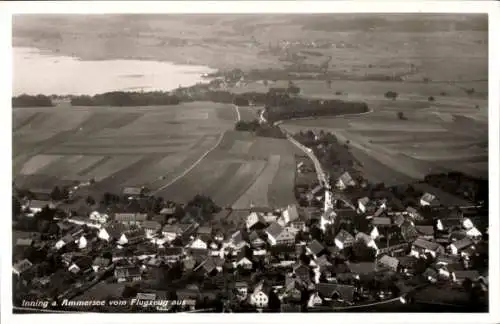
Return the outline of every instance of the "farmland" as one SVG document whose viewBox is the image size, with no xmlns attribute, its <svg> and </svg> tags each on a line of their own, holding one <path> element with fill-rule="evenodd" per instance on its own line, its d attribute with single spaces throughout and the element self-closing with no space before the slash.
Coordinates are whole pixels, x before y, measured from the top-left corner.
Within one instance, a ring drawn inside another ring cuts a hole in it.
<svg viewBox="0 0 500 324">
<path fill-rule="evenodd" d="M 232 131 L 237 115 L 234 106 L 204 102 L 195 102 L 175 106 L 133 107 L 77 107 L 55 108 L 21 108 L 13 110 L 13 167 L 14 179 L 19 186 L 48 187 L 93 179 L 97 182 L 89 192 L 97 197 L 105 191 L 118 192 L 125 186 L 146 186 L 156 195 L 169 199 L 184 202 L 192 198 L 197 193 L 210 195 L 220 205 L 231 205 L 237 201 L 240 206 L 253 202 L 266 205 L 270 203 L 282 205 L 293 202 L 293 180 L 295 168 L 294 147 L 285 140 L 272 139 L 256 137 L 249 133 Z M 250 120 L 256 116 L 253 108 L 240 108 L 240 118 Z"/>
<path fill-rule="evenodd" d="M 411 83 L 400 82 L 398 87 L 385 82 L 379 82 L 386 90 L 395 89 L 403 94 L 395 100 L 384 99 L 382 90 L 377 94 L 373 92 L 372 82 L 366 82 L 366 93 L 357 93 L 356 97 L 365 100 L 373 111 L 367 114 L 287 121 L 283 125 L 288 131 L 313 130 L 323 130 L 335 133 L 341 141 L 348 141 L 354 155 L 362 164 L 365 175 L 370 181 L 396 184 L 422 178 L 428 173 L 454 170 L 482 177 L 487 176 L 488 168 L 487 96 L 468 97 L 463 91 L 451 92 L 447 84 L 442 88 L 436 84 L 425 91 Z M 344 82 L 342 88 L 349 96 L 354 82 Z M 436 96 L 434 102 L 429 102 L 426 96 L 447 91 L 446 96 Z M 352 89 L 357 92 L 363 89 L 363 82 L 358 82 Z M 401 111 L 407 119 L 401 121 L 396 114 Z"/>
</svg>

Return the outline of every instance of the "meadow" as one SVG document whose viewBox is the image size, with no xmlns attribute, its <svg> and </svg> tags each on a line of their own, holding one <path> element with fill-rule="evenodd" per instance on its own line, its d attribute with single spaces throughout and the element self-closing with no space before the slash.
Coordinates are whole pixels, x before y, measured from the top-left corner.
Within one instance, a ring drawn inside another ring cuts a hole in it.
<svg viewBox="0 0 500 324">
<path fill-rule="evenodd" d="M 282 206 L 294 202 L 293 191 L 293 182 L 295 171 L 295 147 L 285 140 L 257 137 L 249 133 L 233 131 L 234 123 L 238 117 L 235 106 L 205 102 L 195 102 L 172 106 L 138 107 L 81 107 L 21 108 L 13 109 L 13 172 L 16 185 L 31 187 L 49 187 L 93 179 L 97 182 L 91 188 L 89 193 L 98 197 L 105 191 L 120 192 L 126 186 L 146 186 L 156 195 L 175 201 L 186 202 L 196 194 L 210 195 L 219 205 L 230 206 L 235 203 L 242 208 L 248 208 L 248 204 Z M 240 119 L 250 120 L 256 118 L 256 109 L 247 107 L 239 110 Z"/>
</svg>

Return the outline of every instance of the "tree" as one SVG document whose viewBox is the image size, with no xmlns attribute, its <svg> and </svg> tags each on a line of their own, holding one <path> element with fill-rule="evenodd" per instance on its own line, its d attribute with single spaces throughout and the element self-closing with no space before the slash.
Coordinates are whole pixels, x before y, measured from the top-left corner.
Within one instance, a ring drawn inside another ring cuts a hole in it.
<svg viewBox="0 0 500 324">
<path fill-rule="evenodd" d="M 435 99 L 433 96 L 429 96 L 428 99 L 428 101 L 432 102 L 436 100 Z"/>
<path fill-rule="evenodd" d="M 326 82 L 328 88 L 331 88 L 332 82 L 330 79 L 327 79 Z"/>
<path fill-rule="evenodd" d="M 397 115 L 398 119 L 402 120 L 406 120 L 407 119 L 403 112 L 398 112 Z"/>
<path fill-rule="evenodd" d="M 18 219 L 16 218 L 21 215 L 22 210 L 22 206 L 21 203 L 17 197 L 13 196 L 12 197 L 12 220 Z"/>
<path fill-rule="evenodd" d="M 51 199 L 55 201 L 61 200 L 62 198 L 62 193 L 59 187 L 57 186 L 55 186 L 52 191 L 50 195 Z"/>
</svg>

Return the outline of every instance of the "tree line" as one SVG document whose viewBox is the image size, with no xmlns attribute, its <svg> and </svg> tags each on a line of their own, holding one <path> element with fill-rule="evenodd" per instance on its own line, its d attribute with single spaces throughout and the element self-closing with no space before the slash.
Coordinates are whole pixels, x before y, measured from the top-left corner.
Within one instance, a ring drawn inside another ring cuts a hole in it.
<svg viewBox="0 0 500 324">
<path fill-rule="evenodd" d="M 41 95 L 42 94 L 36 95 L 31 95 L 23 94 L 19 96 L 17 96 L 12 98 L 12 107 L 49 107 L 53 106 L 52 100 L 49 96 Z"/>
<path fill-rule="evenodd" d="M 157 91 L 153 92 L 130 92 L 116 91 L 114 92 L 109 92 L 92 96 L 85 95 L 79 96 L 75 96 L 71 98 L 71 105 L 74 106 L 140 106 L 163 105 L 178 105 L 181 101 L 178 96 L 170 94 L 166 92 Z"/>
</svg>

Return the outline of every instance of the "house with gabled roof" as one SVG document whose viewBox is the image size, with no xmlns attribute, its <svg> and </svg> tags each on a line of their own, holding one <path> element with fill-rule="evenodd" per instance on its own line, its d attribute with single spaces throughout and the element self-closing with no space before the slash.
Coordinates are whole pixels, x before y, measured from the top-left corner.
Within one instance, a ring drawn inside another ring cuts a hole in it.
<svg viewBox="0 0 500 324">
<path fill-rule="evenodd" d="M 299 278 L 303 281 L 306 282 L 310 281 L 311 276 L 311 272 L 309 267 L 301 263 L 298 263 L 293 266 L 293 273 Z"/>
<path fill-rule="evenodd" d="M 449 249 L 453 255 L 457 255 L 461 253 L 461 252 L 469 247 L 474 245 L 474 242 L 469 238 L 467 237 L 460 240 L 454 242 L 449 245 Z"/>
<path fill-rule="evenodd" d="M 354 274 L 361 275 L 369 274 L 376 271 L 376 267 L 375 262 L 346 262 L 346 265 L 350 272 Z"/>
<path fill-rule="evenodd" d="M 365 213 L 368 211 L 368 207 L 369 207 L 371 201 L 370 200 L 368 197 L 364 197 L 359 199 L 358 200 L 358 209 L 361 213 Z"/>
<path fill-rule="evenodd" d="M 125 197 L 129 199 L 134 198 L 138 198 L 143 195 L 144 191 L 145 191 L 144 188 L 138 187 L 125 187 L 124 189 L 123 187 L 122 195 Z"/>
<path fill-rule="evenodd" d="M 134 282 L 142 280 L 142 274 L 140 268 L 136 266 L 123 266 L 121 267 L 117 267 L 114 272 L 115 279 L 120 283 L 121 282 Z"/>
<path fill-rule="evenodd" d="M 430 193 L 426 192 L 427 193 L 424 193 L 420 199 L 420 205 L 423 206 L 434 206 L 439 204 L 436 196 Z"/>
<path fill-rule="evenodd" d="M 292 205 L 288 205 L 287 207 L 282 213 L 279 219 L 278 218 L 278 222 L 281 226 L 285 226 L 288 224 L 297 220 L 299 220 L 299 215 L 297 207 L 298 206 L 294 204 Z"/>
<path fill-rule="evenodd" d="M 141 226 L 144 230 L 147 238 L 150 238 L 154 236 L 160 231 L 162 227 L 160 223 L 155 221 L 144 221 Z"/>
<path fill-rule="evenodd" d="M 22 276 L 22 275 L 33 267 L 33 265 L 28 259 L 24 259 L 14 263 L 14 264 L 12 268 L 13 269 L 13 273 L 19 277 Z"/>
<path fill-rule="evenodd" d="M 373 249 L 377 251 L 378 251 L 378 247 L 375 241 L 371 236 L 367 234 L 362 232 L 358 232 L 355 237 L 355 242 L 362 242 L 365 246 Z"/>
<path fill-rule="evenodd" d="M 147 220 L 147 214 L 145 213 L 115 213 L 114 218 L 115 221 L 121 223 L 125 225 L 139 225 L 143 222 Z"/>
<path fill-rule="evenodd" d="M 319 258 L 321 256 L 325 253 L 326 253 L 326 249 L 321 243 L 316 240 L 311 241 L 306 247 L 306 251 L 315 258 Z"/>
<path fill-rule="evenodd" d="M 92 267 L 95 272 L 99 272 L 100 270 L 104 269 L 111 264 L 111 260 L 106 258 L 100 257 L 96 257 L 98 258 L 95 258 L 92 264 Z"/>
<path fill-rule="evenodd" d="M 464 270 L 462 271 L 455 271 L 451 272 L 451 277 L 454 282 L 459 284 L 463 284 L 464 281 L 468 279 L 472 281 L 473 282 L 477 281 L 480 277 L 480 273 L 476 270 Z"/>
<path fill-rule="evenodd" d="M 286 245 L 295 243 L 295 238 L 296 234 L 292 229 L 287 227 L 283 227 L 277 223 L 272 223 L 269 227 L 264 230 L 267 235 L 268 240 L 271 245 Z"/>
<path fill-rule="evenodd" d="M 266 241 L 260 236 L 258 232 L 254 231 L 252 231 L 249 235 L 249 239 L 250 245 L 254 248 L 259 248 L 263 247 L 266 243 Z"/>
<path fill-rule="evenodd" d="M 198 237 L 199 238 L 196 238 L 186 246 L 189 248 L 192 249 L 201 249 L 205 250 L 209 247 L 208 246 L 207 242 L 202 239 Z"/>
<path fill-rule="evenodd" d="M 415 257 L 424 256 L 428 253 L 432 255 L 434 258 L 439 255 L 444 253 L 445 251 L 443 247 L 437 243 L 425 240 L 421 238 L 417 238 L 413 243 L 412 247 L 411 254 L 417 256 Z"/>
<path fill-rule="evenodd" d="M 247 217 L 246 222 L 246 226 L 247 230 L 260 229 L 261 229 L 265 228 L 266 224 L 266 222 L 261 213 L 253 212 L 251 212 Z"/>
<path fill-rule="evenodd" d="M 168 224 L 164 226 L 161 231 L 163 236 L 167 239 L 168 242 L 170 242 L 174 240 L 178 237 L 182 235 L 182 231 L 179 225 L 168 225 Z"/>
<path fill-rule="evenodd" d="M 407 215 L 413 219 L 414 221 L 418 221 L 423 220 L 423 218 L 421 214 L 420 214 L 416 208 L 409 206 L 406 209 Z"/>
<path fill-rule="evenodd" d="M 345 302 L 352 305 L 354 298 L 355 287 L 351 285 L 347 285 L 330 283 L 319 283 L 317 286 L 317 290 L 320 297 L 325 300 L 338 301 Z"/>
<path fill-rule="evenodd" d="M 233 249 L 237 251 L 238 251 L 244 247 L 247 246 L 249 246 L 249 243 L 243 238 L 243 234 L 239 230 L 232 234 L 232 235 L 229 240 L 229 242 L 228 246 Z"/>
<path fill-rule="evenodd" d="M 419 234 L 414 224 L 407 220 L 400 226 L 401 235 L 406 242 L 412 242 L 418 238 Z"/>
<path fill-rule="evenodd" d="M 348 247 L 352 246 L 355 240 L 353 236 L 350 233 L 343 229 L 342 228 L 336 236 L 334 240 L 335 245 L 341 250 L 342 250 Z"/>
<path fill-rule="evenodd" d="M 348 172 L 346 171 L 338 178 L 335 184 L 336 187 L 340 190 L 344 190 L 348 187 L 357 185 L 356 184 L 356 183 Z"/>
<path fill-rule="evenodd" d="M 463 219 L 461 218 L 445 218 L 441 219 L 437 219 L 436 224 L 436 229 L 442 232 L 447 232 L 449 233 L 453 231 L 462 229 L 463 225 Z"/>
<path fill-rule="evenodd" d="M 131 244 L 135 244 L 140 242 L 146 239 L 146 235 L 144 229 L 140 228 L 136 229 L 131 229 L 126 231 L 121 235 L 119 241 L 118 239 L 118 244 L 122 245 Z"/>
<path fill-rule="evenodd" d="M 427 240 L 431 240 L 434 239 L 434 227 L 430 225 L 416 225 L 415 227 L 420 236 L 421 237 Z"/>
</svg>

